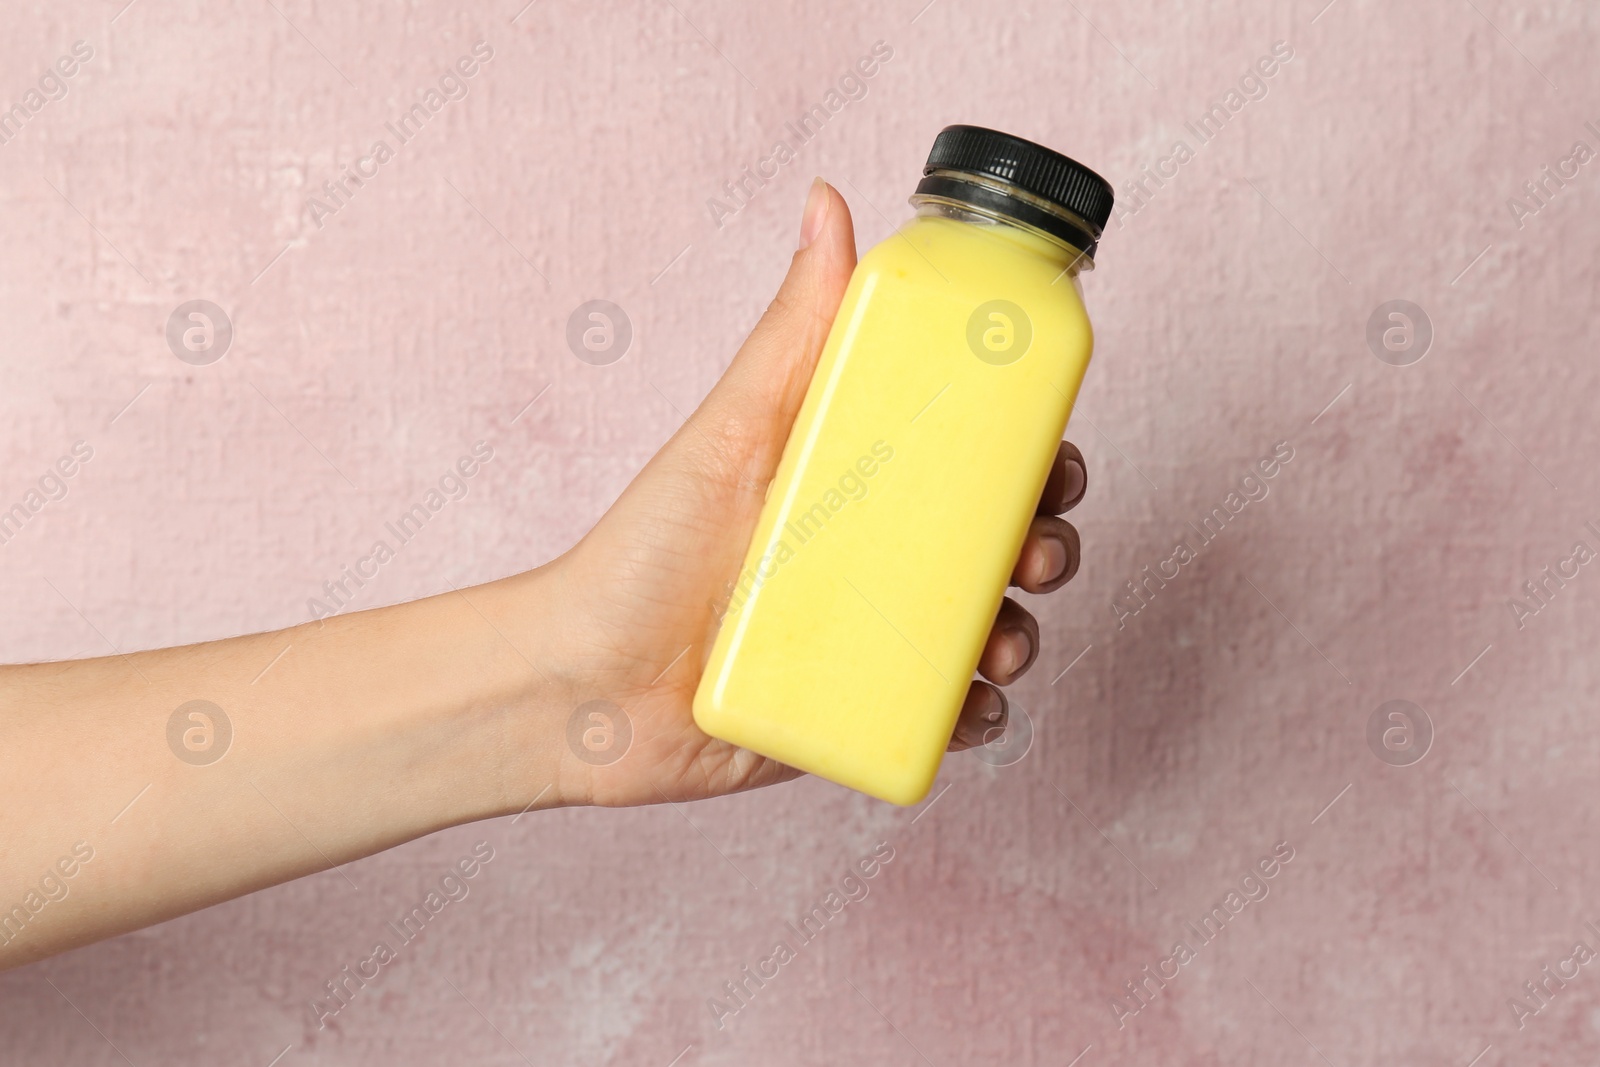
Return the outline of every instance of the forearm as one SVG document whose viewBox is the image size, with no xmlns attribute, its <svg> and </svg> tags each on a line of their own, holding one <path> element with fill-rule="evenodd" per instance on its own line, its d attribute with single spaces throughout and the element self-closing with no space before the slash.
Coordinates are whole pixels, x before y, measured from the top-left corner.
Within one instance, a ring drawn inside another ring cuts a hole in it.
<svg viewBox="0 0 1600 1067">
<path fill-rule="evenodd" d="M 520 810 L 537 798 L 540 808 L 561 803 L 559 738 L 566 698 L 550 649 L 554 641 L 538 600 L 547 581 L 537 572 L 499 583 L 280 631 L 194 646 L 69 663 L 0 668 L 0 805 L 7 822 L 0 844 L 0 967 L 11 966 L 361 857 L 449 825 Z M 169 742 L 169 722 L 180 707 L 198 699 L 217 705 L 230 728 L 185 714 Z"/>
</svg>

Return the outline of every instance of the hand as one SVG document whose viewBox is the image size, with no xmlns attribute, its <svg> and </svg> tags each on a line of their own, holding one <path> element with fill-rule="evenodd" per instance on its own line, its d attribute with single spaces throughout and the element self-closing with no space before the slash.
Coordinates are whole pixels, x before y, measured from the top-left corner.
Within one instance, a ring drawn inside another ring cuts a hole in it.
<svg viewBox="0 0 1600 1067">
<path fill-rule="evenodd" d="M 819 181 L 808 202 L 799 251 L 775 300 L 707 398 L 578 546 L 544 567 L 487 584 L 266 633 L 183 647 L 59 663 L 0 666 L 0 747 L 13 757 L 0 781 L 0 806 L 20 829 L 0 844 L 0 900 L 24 900 L 68 843 L 93 840 L 93 868 L 74 884 L 71 907 L 43 913 L 49 921 L 0 932 L 0 968 L 182 914 L 462 823 L 564 804 L 629 805 L 704 798 L 797 777 L 798 771 L 704 735 L 692 721 L 692 698 L 717 629 L 714 603 L 740 566 L 785 443 L 855 263 L 852 227 L 843 199 Z M 1038 652 L 1038 624 L 1009 599 L 999 612 L 970 689 L 950 744 L 955 750 L 992 740 L 1005 725 L 1006 704 L 998 689 L 1026 672 Z M 1060 517 L 1085 491 L 1082 455 L 1063 443 L 1013 573 L 1016 586 L 1045 593 L 1065 583 L 1078 568 L 1079 537 Z M 173 713 L 198 697 L 216 705 L 232 721 L 229 743 L 212 763 L 196 766 L 171 746 Z M 621 757 L 601 766 L 568 732 L 596 699 L 627 720 L 614 739 Z"/>
<path fill-rule="evenodd" d="M 586 537 L 550 569 L 572 614 L 560 639 L 570 692 L 578 703 L 601 698 L 622 708 L 631 729 L 630 749 L 619 760 L 599 767 L 562 752 L 562 792 L 566 802 L 613 806 L 698 799 L 789 780 L 800 771 L 703 734 L 691 718 L 692 698 L 714 638 L 725 584 L 741 566 L 771 480 L 856 261 L 851 215 L 840 194 L 819 180 L 813 184 L 803 218 L 800 245 L 778 294 L 711 393 Z M 1052 592 L 1078 571 L 1080 542 L 1075 528 L 1057 516 L 1077 504 L 1086 489 L 1085 464 L 1076 446 L 1063 442 L 1013 574 L 1013 584 L 1031 593 Z M 953 751 L 993 741 L 1005 727 L 1007 705 L 999 689 L 1025 674 L 1037 656 L 1040 634 L 1034 616 L 1007 597 L 980 660 L 979 674 L 996 684 L 972 683 L 950 743 Z"/>
</svg>

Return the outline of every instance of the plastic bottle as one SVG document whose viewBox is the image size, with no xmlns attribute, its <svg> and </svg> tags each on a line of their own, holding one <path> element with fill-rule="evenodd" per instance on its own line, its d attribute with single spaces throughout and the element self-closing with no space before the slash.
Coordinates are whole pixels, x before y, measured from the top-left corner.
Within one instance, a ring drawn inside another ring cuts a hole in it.
<svg viewBox="0 0 1600 1067">
<path fill-rule="evenodd" d="M 885 800 L 910 805 L 925 797 L 941 761 L 1036 508 L 1091 353 L 1092 336 L 1079 285 L 1111 210 L 1113 193 L 1104 179 L 1064 156 L 1005 133 L 954 125 L 939 133 L 912 201 L 916 216 L 859 260 L 784 451 L 694 700 L 695 720 L 706 733 Z"/>
</svg>

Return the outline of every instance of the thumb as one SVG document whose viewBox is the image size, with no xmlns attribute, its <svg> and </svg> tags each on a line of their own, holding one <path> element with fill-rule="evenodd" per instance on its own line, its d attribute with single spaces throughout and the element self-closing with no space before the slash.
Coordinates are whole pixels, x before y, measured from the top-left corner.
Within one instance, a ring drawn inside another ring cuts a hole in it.
<svg viewBox="0 0 1600 1067">
<path fill-rule="evenodd" d="M 819 177 L 810 188 L 802 218 L 799 245 L 781 287 L 724 374 L 691 419 L 697 432 L 684 435 L 682 443 L 700 453 L 695 458 L 702 470 L 717 471 L 736 484 L 765 487 L 775 471 L 791 427 L 803 399 L 856 262 L 852 218 L 843 197 Z"/>
</svg>

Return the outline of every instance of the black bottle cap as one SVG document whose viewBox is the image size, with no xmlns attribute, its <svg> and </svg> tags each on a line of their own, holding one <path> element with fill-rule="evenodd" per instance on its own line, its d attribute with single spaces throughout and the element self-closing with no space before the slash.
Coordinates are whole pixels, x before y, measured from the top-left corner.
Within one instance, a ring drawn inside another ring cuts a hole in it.
<svg viewBox="0 0 1600 1067">
<path fill-rule="evenodd" d="M 994 130 L 968 125 L 951 125 L 937 134 L 916 193 L 959 201 L 1009 217 L 1064 240 L 1091 258 L 1112 210 L 1114 195 L 1111 185 L 1098 174 L 1066 156 L 1032 142 Z M 1059 210 L 1060 214 L 990 186 L 937 172 L 965 173 L 1002 182 Z"/>
</svg>

